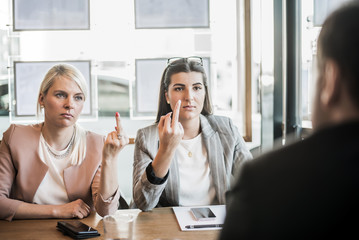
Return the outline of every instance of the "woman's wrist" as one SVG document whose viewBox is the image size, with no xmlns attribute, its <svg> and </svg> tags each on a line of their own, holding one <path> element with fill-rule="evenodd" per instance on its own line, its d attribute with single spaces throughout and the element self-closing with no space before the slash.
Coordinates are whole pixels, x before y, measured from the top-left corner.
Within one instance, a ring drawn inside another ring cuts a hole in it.
<svg viewBox="0 0 359 240">
<path fill-rule="evenodd" d="M 56 218 L 60 218 L 60 214 L 61 210 L 59 209 L 59 205 L 54 205 L 50 207 L 50 213 L 51 217 Z"/>
<path fill-rule="evenodd" d="M 117 163 L 117 161 L 118 155 L 112 156 L 114 155 L 107 154 L 103 154 L 102 159 L 102 166 L 103 166 L 107 165 L 112 166 Z"/>
<path fill-rule="evenodd" d="M 163 149 L 162 150 L 160 146 L 158 153 L 152 163 L 153 172 L 157 177 L 162 178 L 166 175 L 170 166 L 172 158 L 173 158 L 175 151 L 171 150 Z"/>
<path fill-rule="evenodd" d="M 166 158 L 166 157 L 170 158 L 173 157 L 174 154 L 176 150 L 177 149 L 172 147 L 168 145 L 166 145 L 164 146 L 160 144 L 159 148 L 158 149 L 157 156 L 160 155 Z"/>
</svg>

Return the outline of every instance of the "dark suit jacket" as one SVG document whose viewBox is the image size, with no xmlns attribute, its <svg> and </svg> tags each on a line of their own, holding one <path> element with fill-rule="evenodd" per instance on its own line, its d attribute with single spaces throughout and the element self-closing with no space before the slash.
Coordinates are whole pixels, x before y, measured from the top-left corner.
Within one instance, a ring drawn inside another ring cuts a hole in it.
<svg viewBox="0 0 359 240">
<path fill-rule="evenodd" d="M 328 238 L 345 239 L 349 236 L 359 236 L 359 217 L 358 213 L 359 200 L 358 196 L 359 190 L 359 122 L 352 122 L 320 130 L 307 139 L 270 153 L 254 160 L 245 163 L 239 175 L 238 181 L 227 198 L 227 214 L 224 227 L 219 239 L 324 239 Z"/>
</svg>

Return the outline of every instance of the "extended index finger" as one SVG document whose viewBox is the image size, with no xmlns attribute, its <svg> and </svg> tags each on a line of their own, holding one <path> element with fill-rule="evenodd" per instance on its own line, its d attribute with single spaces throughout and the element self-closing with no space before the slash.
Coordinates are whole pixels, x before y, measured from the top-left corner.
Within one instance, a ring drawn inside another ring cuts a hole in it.
<svg viewBox="0 0 359 240">
<path fill-rule="evenodd" d="M 173 113 L 172 123 L 171 127 L 172 125 L 172 129 L 178 122 L 180 109 L 181 104 L 181 100 L 178 100 L 178 101 L 175 106 Z"/>
</svg>

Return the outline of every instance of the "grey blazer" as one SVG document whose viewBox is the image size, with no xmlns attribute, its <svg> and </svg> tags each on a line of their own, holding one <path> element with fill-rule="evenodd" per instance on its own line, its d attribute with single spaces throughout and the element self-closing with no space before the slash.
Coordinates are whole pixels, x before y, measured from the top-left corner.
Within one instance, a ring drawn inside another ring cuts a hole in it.
<svg viewBox="0 0 359 240">
<path fill-rule="evenodd" d="M 252 159 L 252 155 L 247 148 L 242 137 L 230 119 L 226 117 L 212 115 L 208 116 L 200 115 L 200 120 L 203 142 L 207 150 L 210 171 L 216 192 L 216 198 L 219 204 L 225 204 L 225 192 L 229 189 L 235 175 L 244 161 Z M 154 207 L 175 206 L 179 206 L 179 197 L 178 192 L 180 184 L 179 174 L 176 153 L 173 160 L 172 160 L 167 180 L 162 184 L 158 185 L 150 183 L 147 178 L 146 172 L 146 168 L 153 160 L 157 153 L 159 145 L 159 138 L 157 124 L 152 125 L 138 130 L 136 140 L 134 157 L 133 178 L 133 200 L 137 207 L 144 211 L 152 210 Z"/>
</svg>

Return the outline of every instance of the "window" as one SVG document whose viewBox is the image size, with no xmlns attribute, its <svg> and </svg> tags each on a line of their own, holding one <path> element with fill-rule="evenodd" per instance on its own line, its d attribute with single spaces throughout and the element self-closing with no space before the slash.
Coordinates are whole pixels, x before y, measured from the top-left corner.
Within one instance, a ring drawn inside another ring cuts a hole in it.
<svg viewBox="0 0 359 240">
<path fill-rule="evenodd" d="M 260 130 L 260 119 L 258 109 L 252 110 L 252 106 L 258 106 L 258 102 L 250 104 L 253 100 L 257 101 L 256 92 L 250 92 L 252 99 L 246 99 L 248 92 L 245 87 L 245 80 L 242 75 L 245 70 L 241 65 L 244 60 L 238 56 L 244 54 L 245 48 L 244 41 L 239 44 L 239 37 L 242 32 L 243 2 L 249 3 L 249 0 L 242 1 L 230 0 L 224 2 L 220 0 L 203 0 L 194 2 L 209 5 L 205 10 L 194 7 L 192 13 L 197 13 L 207 20 L 200 26 L 187 26 L 164 28 L 146 28 L 136 27 L 135 5 L 133 0 L 108 0 L 106 4 L 101 1 L 89 1 L 89 18 L 90 28 L 83 30 L 43 30 L 14 31 L 11 1 L 0 1 L 0 16 L 5 24 L 1 26 L 2 45 L 0 59 L 5 66 L 12 66 L 14 61 L 56 61 L 91 60 L 93 66 L 91 70 L 94 77 L 97 81 L 98 97 L 97 109 L 100 117 L 99 121 L 113 115 L 113 111 L 119 111 L 122 116 L 136 117 L 130 113 L 135 110 L 135 103 L 131 102 L 135 96 L 131 95 L 130 87 L 137 82 L 136 67 L 136 59 L 166 59 L 172 57 L 200 56 L 208 60 L 210 87 L 215 114 L 228 116 L 232 118 L 242 134 L 246 136 L 246 120 L 249 126 L 254 118 L 256 122 L 256 131 Z M 9 104 L 7 92 L 7 81 L 9 77 L 6 69 L 1 69 L 1 102 L 0 107 L 6 112 Z M 249 115 L 246 119 L 246 109 L 247 105 L 256 116 Z M 160 76 L 152 81 L 160 82 Z M 246 26 L 250 28 L 250 21 Z"/>
<path fill-rule="evenodd" d="M 169 1 L 165 0 L 157 0 L 156 2 L 145 0 L 135 0 L 135 24 L 137 29 L 144 28 L 209 28 L 209 0 L 189 0 L 185 1 L 181 0 L 173 0 Z"/>
<path fill-rule="evenodd" d="M 302 58 L 301 63 L 301 103 L 300 101 L 302 112 L 301 110 L 302 128 L 311 128 L 312 106 L 312 101 L 314 93 L 316 79 L 317 75 L 316 54 L 317 39 L 321 30 L 321 26 L 327 16 L 333 11 L 349 0 L 307 0 L 305 1 L 301 1 L 301 41 L 301 54 Z"/>
<path fill-rule="evenodd" d="M 90 25 L 89 20 L 89 0 L 35 0 L 37 1 L 29 0 L 13 0 L 13 31 L 36 30 L 58 30 L 89 29 Z"/>
<path fill-rule="evenodd" d="M 8 68 L 7 70 L 9 56 L 13 54 L 15 55 L 19 53 L 18 45 L 19 47 L 19 42 L 17 38 L 10 40 L 8 37 L 8 28 L 5 23 L 9 23 L 10 18 L 10 14 L 9 9 L 10 9 L 9 4 L 10 1 L 1 1 L 0 4 L 0 47 L 1 45 L 0 52 L 0 110 L 0 116 L 8 116 L 9 112 L 9 104 L 8 81 Z"/>
<path fill-rule="evenodd" d="M 97 113 L 94 105 L 96 101 L 97 94 L 95 91 L 94 81 L 91 77 L 91 61 L 14 61 L 10 68 L 10 79 L 11 90 L 10 97 L 11 103 L 9 107 L 10 109 L 10 121 L 14 122 L 17 121 L 37 121 L 38 119 L 36 115 L 38 93 L 41 82 L 46 73 L 53 65 L 61 63 L 67 63 L 75 66 L 83 75 L 87 83 L 88 89 L 87 96 L 87 100 L 85 101 L 81 116 L 81 119 L 97 119 Z"/>
<path fill-rule="evenodd" d="M 129 80 L 126 74 L 126 62 L 122 61 L 102 61 L 98 63 L 96 73 L 98 81 L 98 104 L 99 116 L 109 116 L 113 117 L 115 112 L 119 112 L 122 117 L 130 117 L 129 90 Z"/>
</svg>

